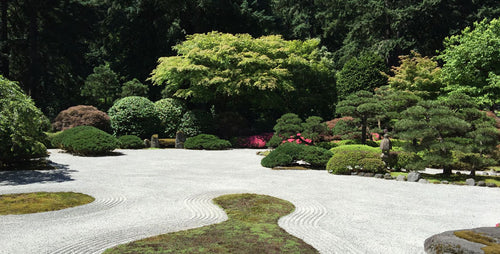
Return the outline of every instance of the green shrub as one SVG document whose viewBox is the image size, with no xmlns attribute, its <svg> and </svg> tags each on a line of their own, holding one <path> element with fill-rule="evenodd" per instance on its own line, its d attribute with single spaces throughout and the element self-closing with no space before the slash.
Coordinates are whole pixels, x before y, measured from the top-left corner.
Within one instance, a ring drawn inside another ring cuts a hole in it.
<svg viewBox="0 0 500 254">
<path fill-rule="evenodd" d="M 337 146 L 352 145 L 357 144 L 361 144 L 361 142 L 357 140 L 351 139 L 344 139 L 346 140 L 341 140 L 337 142 L 336 141 Z"/>
<path fill-rule="evenodd" d="M 411 152 L 399 152 L 397 158 L 397 169 L 405 169 L 408 171 L 421 170 L 425 169 L 425 165 L 423 160 L 417 153 Z"/>
<path fill-rule="evenodd" d="M 116 101 L 109 111 L 109 115 L 111 120 L 111 126 L 116 136 L 127 135 L 134 135 L 143 138 L 149 138 L 150 136 L 158 131 L 160 122 L 154 103 L 146 98 L 137 96 L 129 96 Z"/>
<path fill-rule="evenodd" d="M 139 137 L 132 135 L 125 135 L 118 138 L 119 146 L 119 148 L 126 149 L 140 149 L 144 148 L 144 141 L 139 138 Z"/>
<path fill-rule="evenodd" d="M 272 151 L 278 153 L 283 153 L 288 155 L 294 160 L 299 160 L 300 158 L 300 156 L 299 156 L 305 148 L 307 146 L 295 143 L 284 143 L 276 148 L 276 149 Z"/>
<path fill-rule="evenodd" d="M 261 165 L 265 167 L 272 168 L 278 166 L 288 166 L 292 165 L 294 161 L 290 155 L 283 153 L 271 151 L 272 152 L 261 160 Z"/>
<path fill-rule="evenodd" d="M 176 133 L 179 128 L 183 114 L 186 112 L 186 108 L 185 104 L 181 100 L 169 98 L 165 98 L 167 99 L 162 99 L 154 103 L 156 109 L 161 123 L 161 132 L 159 132 L 160 135 L 166 137 L 175 137 Z"/>
<path fill-rule="evenodd" d="M 335 147 L 329 150 L 335 154 L 339 152 L 354 151 L 358 151 L 376 153 L 381 154 L 381 152 L 380 148 L 376 147 L 372 147 L 367 145 L 344 145 L 336 147 Z"/>
<path fill-rule="evenodd" d="M 231 147 L 231 143 L 230 142 L 226 140 L 220 139 L 216 136 L 207 134 L 201 134 L 193 137 L 187 138 L 184 144 L 184 148 L 189 149 L 197 149 L 216 150 L 220 150 L 227 149 Z"/>
<path fill-rule="evenodd" d="M 302 124 L 302 120 L 299 117 L 299 116 L 293 113 L 289 113 L 282 115 L 278 120 L 277 118 L 276 124 L 273 128 L 275 132 L 275 134 L 279 135 L 281 137 L 287 138 L 291 136 L 295 136 L 297 133 L 301 133 L 303 130 Z"/>
<path fill-rule="evenodd" d="M 105 132 L 94 127 L 88 126 L 79 126 L 68 130 L 64 131 L 61 135 L 67 132 L 63 137 L 61 144 L 62 144 L 62 148 L 68 152 L 79 155 L 87 156 L 91 156 L 104 155 L 112 151 L 118 147 L 119 143 L 117 139 L 111 135 Z"/>
<path fill-rule="evenodd" d="M 141 96 L 145 97 L 147 96 L 149 91 L 149 87 L 146 85 L 141 83 L 138 79 L 135 78 L 131 80 L 124 83 L 121 88 L 121 96 L 122 98 L 132 96 Z"/>
<path fill-rule="evenodd" d="M 359 161 L 359 165 L 364 172 L 378 173 L 382 173 L 386 171 L 386 167 L 384 162 L 383 162 L 381 158 L 365 158 Z"/>
<path fill-rule="evenodd" d="M 67 129 L 63 131 L 57 132 L 50 136 L 50 139 L 52 147 L 61 149 L 63 148 L 62 141 L 66 136 L 72 135 L 79 131 L 83 130 L 81 129 L 85 129 L 89 126 L 78 126 L 70 129 Z"/>
<path fill-rule="evenodd" d="M 179 130 L 183 132 L 188 137 L 193 137 L 202 133 L 202 129 L 199 122 L 197 115 L 192 111 L 188 111 L 182 116 L 180 125 L 179 126 Z"/>
<path fill-rule="evenodd" d="M 297 156 L 302 160 L 303 160 L 309 163 L 312 167 L 319 168 L 325 168 L 329 160 L 333 155 L 333 153 L 326 149 L 324 149 L 319 147 L 311 146 L 304 146 L 302 152 Z"/>
<path fill-rule="evenodd" d="M 320 142 L 316 144 L 315 145 L 315 146 L 320 147 L 324 149 L 330 150 L 331 149 L 338 146 L 337 143 L 333 142 Z"/>
<path fill-rule="evenodd" d="M 380 157 L 380 153 L 376 153 L 368 151 L 358 150 L 347 150 L 345 151 L 340 151 L 334 152 L 334 154 L 328 162 L 327 167 L 328 172 L 335 174 L 348 174 L 352 171 L 361 171 L 362 167 L 359 162 L 365 159 L 377 159 L 381 160 Z"/>
<path fill-rule="evenodd" d="M 283 139 L 278 135 L 274 134 L 271 138 L 266 144 L 267 147 L 275 148 L 279 146 L 281 143 L 282 145 Z"/>
</svg>

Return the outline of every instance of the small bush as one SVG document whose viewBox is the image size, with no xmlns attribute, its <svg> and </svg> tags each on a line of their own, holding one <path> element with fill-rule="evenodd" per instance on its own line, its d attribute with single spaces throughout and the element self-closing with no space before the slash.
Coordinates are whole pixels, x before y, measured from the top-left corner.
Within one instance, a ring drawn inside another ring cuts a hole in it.
<svg viewBox="0 0 500 254">
<path fill-rule="evenodd" d="M 56 148 L 63 149 L 62 140 L 67 136 L 74 135 L 75 133 L 80 131 L 84 129 L 90 128 L 92 126 L 78 126 L 73 128 L 62 131 L 55 133 L 50 137 L 51 139 L 51 143 L 52 147 Z"/>
<path fill-rule="evenodd" d="M 182 101 L 175 99 L 170 98 L 166 98 L 155 102 L 155 107 L 158 113 L 159 118 L 161 122 L 161 133 L 160 131 L 161 136 L 170 137 L 175 137 L 176 133 L 179 128 L 183 114 L 186 112 L 186 105 Z"/>
<path fill-rule="evenodd" d="M 218 150 L 222 150 L 227 149 L 231 147 L 231 143 L 230 142 L 226 140 L 220 139 L 216 136 L 207 134 L 201 134 L 194 137 L 187 138 L 183 146 L 187 149 L 195 149 Z"/>
<path fill-rule="evenodd" d="M 79 155 L 88 156 L 93 156 L 104 155 L 112 151 L 117 148 L 119 144 L 117 139 L 111 135 L 105 132 L 94 127 L 88 126 L 79 126 L 74 128 L 67 130 L 62 133 L 70 131 L 69 134 L 63 135 L 62 143 L 62 148 L 68 152 Z"/>
<path fill-rule="evenodd" d="M 140 149 L 144 148 L 144 141 L 139 138 L 139 137 L 132 135 L 125 135 L 118 138 L 119 146 L 122 149 Z"/>
<path fill-rule="evenodd" d="M 267 147 L 274 148 L 278 147 L 282 142 L 283 140 L 283 138 L 276 134 L 274 134 L 271 138 L 266 144 Z"/>
<path fill-rule="evenodd" d="M 329 160 L 333 155 L 333 153 L 326 149 L 320 148 L 321 147 L 309 146 L 304 146 L 302 151 L 298 156 L 300 159 L 305 161 L 311 165 L 312 167 L 319 168 L 325 168 Z"/>
<path fill-rule="evenodd" d="M 272 152 L 261 160 L 261 165 L 265 167 L 272 168 L 278 166 L 288 166 L 292 165 L 294 161 L 290 155 L 283 153 L 276 152 L 272 151 Z"/>
<path fill-rule="evenodd" d="M 180 125 L 179 126 L 179 130 L 183 132 L 184 132 L 187 137 L 193 137 L 202 133 L 203 128 L 200 122 L 199 115 L 200 114 L 197 114 L 193 111 L 188 111 L 182 116 Z"/>
<path fill-rule="evenodd" d="M 115 135 L 119 136 L 122 135 L 134 135 L 143 138 L 148 138 L 158 130 L 160 121 L 158 117 L 154 103 L 146 98 L 137 96 L 129 96 L 116 101 L 109 111 L 109 115 L 111 120 L 111 126 Z"/>
<path fill-rule="evenodd" d="M 88 126 L 92 126 L 100 129 L 109 133 L 110 129 L 110 117 L 105 113 L 92 106 L 82 105 L 77 105 L 79 106 L 74 106 L 60 112 L 55 119 L 54 123 L 52 124 L 53 130 L 60 131 L 83 125 Z"/>
<path fill-rule="evenodd" d="M 337 174 L 348 174 L 352 171 L 362 171 L 362 166 L 360 162 L 364 159 L 377 159 L 381 161 L 380 157 L 380 153 L 376 153 L 368 151 L 358 150 L 348 150 L 344 151 L 336 151 L 327 164 L 327 169 L 330 173 Z"/>
<path fill-rule="evenodd" d="M 131 80 L 124 83 L 121 88 L 121 96 L 122 98 L 132 96 L 140 96 L 147 97 L 149 91 L 149 87 L 146 85 L 141 83 L 138 79 L 135 78 Z"/>
<path fill-rule="evenodd" d="M 367 145 L 343 145 L 331 149 L 329 150 L 335 154 L 341 152 L 354 151 L 358 151 L 374 153 L 381 154 L 381 152 L 380 148 L 376 147 L 372 147 Z"/>
<path fill-rule="evenodd" d="M 415 170 L 421 170 L 425 168 L 424 162 L 422 158 L 416 153 L 412 152 L 399 152 L 398 155 L 397 160 L 397 164 L 396 168 L 399 169 L 404 169 L 412 171 Z"/>
<path fill-rule="evenodd" d="M 378 173 L 382 173 L 386 171 L 386 167 L 384 162 L 379 158 L 365 158 L 359 161 L 359 165 L 364 172 Z"/>
</svg>

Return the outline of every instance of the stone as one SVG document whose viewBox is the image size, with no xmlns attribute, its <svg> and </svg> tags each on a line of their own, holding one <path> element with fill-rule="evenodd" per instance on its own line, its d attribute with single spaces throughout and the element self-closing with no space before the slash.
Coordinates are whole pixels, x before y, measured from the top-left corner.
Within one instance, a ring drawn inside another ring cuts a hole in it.
<svg viewBox="0 0 500 254">
<path fill-rule="evenodd" d="M 154 148 L 160 148 L 159 140 L 158 135 L 159 134 L 154 134 L 153 136 L 152 134 L 151 141 L 151 146 L 149 147 Z"/>
<path fill-rule="evenodd" d="M 182 131 L 178 131 L 176 134 L 175 144 L 175 148 L 182 149 L 184 148 L 184 143 L 186 140 L 186 136 L 184 132 Z"/>
<path fill-rule="evenodd" d="M 406 180 L 406 176 L 402 175 L 398 175 L 396 179 L 396 181 L 405 181 Z"/>
<path fill-rule="evenodd" d="M 445 180 L 441 181 L 441 184 L 449 184 L 449 182 Z"/>
<path fill-rule="evenodd" d="M 471 178 L 467 178 L 469 179 L 466 179 L 466 185 L 473 186 L 475 185 L 475 180 Z"/>
<path fill-rule="evenodd" d="M 457 231 L 448 231 L 438 234 L 432 236 L 426 239 L 424 243 L 424 251 L 429 254 L 446 253 L 466 253 L 470 254 L 481 253 L 485 253 L 482 249 L 486 245 L 467 240 L 459 237 L 455 235 L 455 232 L 463 231 L 465 230 L 459 230 Z M 492 244 L 500 242 L 500 230 L 495 227 L 484 227 L 482 228 L 467 229 L 464 231 L 468 231 L 473 234 L 479 234 L 487 238 Z"/>
<path fill-rule="evenodd" d="M 144 146 L 146 147 L 150 147 L 151 145 L 151 144 L 150 140 L 146 139 L 144 139 Z"/>
<path fill-rule="evenodd" d="M 390 173 L 386 173 L 384 176 L 384 179 L 388 180 L 392 180 L 393 178 Z"/>
<path fill-rule="evenodd" d="M 356 175 L 360 176 L 364 176 L 366 174 L 364 172 L 360 172 Z"/>
<path fill-rule="evenodd" d="M 420 179 L 419 178 L 418 183 L 426 184 L 430 183 L 425 179 Z"/>
<path fill-rule="evenodd" d="M 478 181 L 477 184 L 477 186 L 485 187 L 486 185 L 485 181 Z"/>
<path fill-rule="evenodd" d="M 498 186 L 494 183 L 486 183 L 486 186 L 489 187 L 496 187 Z"/>
<path fill-rule="evenodd" d="M 420 173 L 416 172 L 412 172 L 408 173 L 407 177 L 407 181 L 410 182 L 417 182 L 420 178 L 421 177 Z"/>
<path fill-rule="evenodd" d="M 358 173 L 356 172 L 351 172 L 351 175 L 358 175 Z"/>
<path fill-rule="evenodd" d="M 367 177 L 372 177 L 375 175 L 372 173 L 365 173 L 364 176 Z"/>
<path fill-rule="evenodd" d="M 379 178 L 380 179 L 384 177 L 382 174 L 375 174 L 374 176 L 375 178 Z"/>
</svg>

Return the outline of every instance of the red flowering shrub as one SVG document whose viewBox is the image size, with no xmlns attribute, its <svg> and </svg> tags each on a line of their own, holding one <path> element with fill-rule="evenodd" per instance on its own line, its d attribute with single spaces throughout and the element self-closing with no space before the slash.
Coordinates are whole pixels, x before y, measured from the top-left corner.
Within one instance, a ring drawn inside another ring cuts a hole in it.
<svg viewBox="0 0 500 254">
<path fill-rule="evenodd" d="M 241 137 L 237 138 L 235 145 L 236 147 L 245 148 L 264 148 L 266 147 L 266 143 L 270 140 L 273 135 L 273 133 L 265 133 L 263 134 L 250 136 L 248 137 Z"/>
<path fill-rule="evenodd" d="M 298 133 L 294 136 L 290 136 L 290 138 L 283 140 L 282 144 L 283 143 L 293 143 L 309 145 L 312 144 L 312 140 L 310 139 L 305 138 L 301 136 L 301 133 Z"/>
<path fill-rule="evenodd" d="M 59 131 L 69 129 L 78 126 L 92 126 L 107 132 L 109 132 L 110 128 L 110 117 L 105 113 L 92 106 L 82 105 L 77 105 L 79 106 L 74 106 L 60 112 L 57 116 L 52 126 L 54 130 Z"/>
</svg>

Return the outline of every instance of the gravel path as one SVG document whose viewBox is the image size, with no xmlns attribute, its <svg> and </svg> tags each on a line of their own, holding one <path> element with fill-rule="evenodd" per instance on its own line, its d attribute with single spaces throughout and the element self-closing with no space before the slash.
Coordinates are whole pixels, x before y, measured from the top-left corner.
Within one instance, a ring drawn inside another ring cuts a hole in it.
<svg viewBox="0 0 500 254">
<path fill-rule="evenodd" d="M 223 211 L 212 203 L 212 199 L 223 194 L 236 193 L 249 193 L 266 194 L 290 201 L 297 207 L 295 212 L 280 219 L 279 223 L 284 229 L 309 243 L 323 253 L 423 253 L 423 241 L 431 235 L 453 229 L 493 226 L 500 221 L 500 188 L 494 188 L 410 183 L 360 177 L 331 175 L 324 171 L 274 171 L 260 166 L 261 157 L 256 155 L 256 150 L 198 151 L 168 149 L 164 150 L 119 150 L 124 155 L 103 157 L 76 157 L 52 149 L 50 159 L 60 165 L 61 169 L 56 171 L 13 172 L 0 172 L 0 194 L 40 191 L 72 191 L 85 193 L 95 197 L 96 201 L 88 205 L 52 212 L 24 215 L 0 216 L 0 253 L 99 253 L 112 246 L 150 236 L 187 229 L 224 221 L 228 218 Z"/>
</svg>

